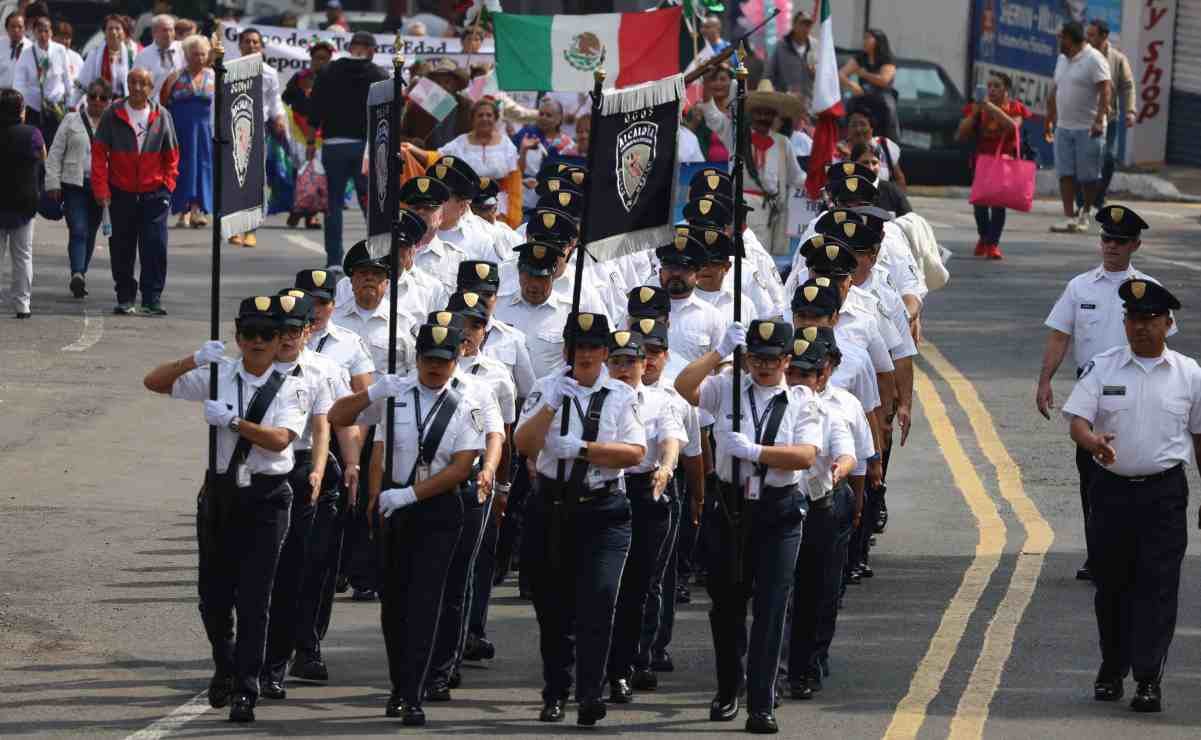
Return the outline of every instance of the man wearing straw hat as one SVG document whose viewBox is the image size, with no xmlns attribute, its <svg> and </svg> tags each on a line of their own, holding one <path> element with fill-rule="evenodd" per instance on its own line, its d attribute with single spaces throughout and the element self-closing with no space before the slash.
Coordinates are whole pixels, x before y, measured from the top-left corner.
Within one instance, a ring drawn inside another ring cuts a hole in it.
<svg viewBox="0 0 1201 740">
<path fill-rule="evenodd" d="M 771 254 L 786 254 L 789 247 L 787 231 L 787 207 L 791 191 L 803 184 L 804 178 L 790 141 L 773 130 L 777 117 L 794 118 L 801 114 L 800 98 L 786 93 L 776 92 L 770 80 L 762 80 L 755 91 L 747 94 L 746 105 L 751 129 L 749 150 L 745 161 L 744 196 L 751 210 L 747 215 L 747 224 Z"/>
</svg>

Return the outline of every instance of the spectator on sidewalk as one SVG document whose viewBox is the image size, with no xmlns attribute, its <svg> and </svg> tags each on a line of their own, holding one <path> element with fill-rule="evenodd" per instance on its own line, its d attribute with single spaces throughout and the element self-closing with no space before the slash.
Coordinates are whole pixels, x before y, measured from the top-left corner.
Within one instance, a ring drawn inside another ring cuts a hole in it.
<svg viewBox="0 0 1201 740">
<path fill-rule="evenodd" d="M 104 112 L 109 107 L 113 90 L 104 79 L 96 79 L 88 86 L 85 105 L 78 111 L 72 111 L 64 119 L 47 157 L 45 187 L 48 196 L 62 203 L 69 234 L 68 249 L 71 276 L 68 288 L 77 299 L 87 296 L 86 277 L 95 246 L 97 232 L 103 213 L 93 193 L 90 177 L 92 166 L 92 142 Z"/>
<path fill-rule="evenodd" d="M 64 48 L 67 59 L 68 78 L 73 82 L 68 92 L 68 108 L 74 110 L 78 105 L 85 89 L 78 81 L 84 65 L 84 58 L 72 48 L 73 42 L 73 27 L 68 21 L 59 21 L 53 25 L 53 41 L 59 44 Z"/>
<path fill-rule="evenodd" d="M 22 13 L 15 11 L 5 17 L 5 35 L 0 38 L 0 88 L 14 87 L 14 75 L 17 63 L 20 59 L 24 50 L 33 44 L 25 35 L 25 18 Z"/>
<path fill-rule="evenodd" d="M 769 64 L 769 77 L 777 90 L 797 94 L 808 100 L 812 99 L 817 50 L 816 40 L 811 36 L 814 19 L 803 11 L 799 11 L 793 15 L 791 31 L 777 45 Z"/>
<path fill-rule="evenodd" d="M 175 18 L 169 14 L 154 15 L 152 26 L 153 43 L 140 50 L 134 61 L 134 66 L 146 69 L 151 73 L 153 82 L 153 96 L 156 101 L 159 97 L 162 86 L 168 75 L 183 68 L 185 61 L 180 42 L 175 40 Z"/>
<path fill-rule="evenodd" d="M 869 29 L 863 35 L 863 50 L 859 52 L 840 69 L 839 73 L 841 85 L 857 96 L 874 99 L 884 106 L 885 115 L 880 116 L 876 127 L 883 135 L 895 141 L 900 139 L 900 127 L 896 110 L 897 94 L 894 84 L 896 69 L 895 59 L 887 36 L 881 29 Z"/>
<path fill-rule="evenodd" d="M 34 44 L 24 52 L 17 63 L 14 75 L 14 87 L 21 92 L 27 106 L 26 119 L 28 123 L 40 129 L 46 141 L 51 142 L 68 107 L 70 92 L 74 84 L 68 66 L 69 62 L 65 47 L 51 40 L 52 30 L 49 18 L 40 16 L 34 23 Z"/>
<path fill-rule="evenodd" d="M 1098 211 L 1103 207 L 1108 189 L 1115 170 L 1118 158 L 1118 141 L 1123 129 L 1121 117 L 1124 113 L 1124 129 L 1131 129 L 1135 123 L 1137 106 L 1135 82 L 1128 57 L 1109 42 L 1110 29 L 1106 21 L 1094 18 L 1085 29 L 1086 37 L 1090 45 L 1107 58 L 1111 77 L 1111 93 L 1106 130 L 1102 171 L 1096 199 L 1092 204 L 1093 210 Z M 1076 195 L 1077 208 L 1083 207 L 1083 192 L 1078 188 Z"/>
<path fill-rule="evenodd" d="M 139 313 L 133 305 L 140 289 L 142 315 L 167 315 L 160 302 L 167 270 L 167 230 L 171 196 L 178 175 L 179 159 L 178 143 L 170 114 L 150 97 L 154 89 L 153 77 L 148 70 L 135 67 L 128 77 L 129 94 L 122 104 L 110 107 L 103 115 L 93 141 L 91 182 L 98 204 L 110 209 L 111 223 L 110 256 L 117 301 L 114 313 L 124 315 Z M 139 258 L 141 265 L 140 280 L 134 279 L 134 263 Z"/>
<path fill-rule="evenodd" d="M 0 172 L 4 172 L 6 187 L 0 189 L 0 260 L 6 250 L 10 253 L 11 269 L 9 298 L 17 319 L 25 319 L 31 316 L 32 257 L 33 221 L 39 198 L 40 167 L 47 154 L 41 132 L 35 127 L 25 123 L 26 105 L 20 92 L 10 88 L 0 90 Z"/>
<path fill-rule="evenodd" d="M 124 97 L 126 93 L 126 78 L 129 72 L 134 66 L 137 53 L 135 44 L 127 37 L 123 21 L 120 15 L 111 14 L 105 17 L 104 22 L 105 40 L 103 46 L 93 49 L 85 61 L 83 69 L 76 83 L 86 90 L 95 79 L 102 79 L 110 85 L 115 97 Z"/>
<path fill-rule="evenodd" d="M 163 84 L 160 102 L 170 111 L 180 147 L 180 173 L 172 201 L 172 214 L 179 214 L 176 226 L 180 228 L 203 228 L 209 224 L 208 214 L 213 212 L 212 192 L 213 128 L 213 103 L 215 95 L 215 72 L 207 63 L 210 53 L 210 43 L 204 36 L 192 35 L 181 42 L 187 65 L 183 70 L 171 73 Z"/>
<path fill-rule="evenodd" d="M 1109 109 L 1111 78 L 1108 62 L 1101 52 L 1086 44 L 1083 26 L 1076 22 L 1064 23 L 1059 36 L 1060 53 L 1054 73 L 1054 83 L 1047 99 L 1047 115 L 1045 119 L 1045 134 L 1054 144 L 1055 167 L 1066 221 L 1061 225 L 1052 226 L 1050 231 L 1061 233 L 1080 233 L 1088 231 L 1091 207 L 1096 202 L 1101 176 L 1105 141 L 1106 115 Z M 1083 189 L 1085 205 L 1077 211 L 1075 207 L 1076 187 Z"/>
</svg>

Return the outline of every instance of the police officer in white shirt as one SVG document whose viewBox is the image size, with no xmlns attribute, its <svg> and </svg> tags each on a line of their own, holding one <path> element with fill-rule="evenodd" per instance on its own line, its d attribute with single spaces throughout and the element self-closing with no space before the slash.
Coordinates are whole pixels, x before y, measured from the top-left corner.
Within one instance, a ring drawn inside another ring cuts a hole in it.
<svg viewBox="0 0 1201 740">
<path fill-rule="evenodd" d="M 175 19 L 172 15 L 162 14 L 153 18 L 151 27 L 153 43 L 141 50 L 134 59 L 134 66 L 146 69 L 151 73 L 154 87 L 152 99 L 159 100 L 162 85 L 168 75 L 185 67 L 186 63 L 180 42 L 175 39 Z"/>
<path fill-rule="evenodd" d="M 608 675 L 610 687 L 609 703 L 630 703 L 633 699 L 632 678 L 643 630 L 644 616 L 660 555 L 668 541 L 672 523 L 671 493 L 667 487 L 672 480 L 682 446 L 689 442 L 684 427 L 685 418 L 672 396 L 662 389 L 643 386 L 642 379 L 646 364 L 646 351 L 641 333 L 626 329 L 611 333 L 606 364 L 610 377 L 624 382 L 635 390 L 639 412 L 646 430 L 646 452 L 641 462 L 625 470 L 627 496 L 630 502 L 632 520 L 630 554 L 622 574 L 609 657 Z"/>
<path fill-rule="evenodd" d="M 498 181 L 490 177 L 480 177 L 477 193 L 471 204 L 471 212 L 481 220 L 491 233 L 495 255 L 484 259 L 498 264 L 513 258 L 513 248 L 524 241 L 510 225 L 502 217 L 498 217 L 499 197 Z"/>
<path fill-rule="evenodd" d="M 676 390 L 691 403 L 714 416 L 715 459 L 719 484 L 718 514 L 709 518 L 706 532 L 712 556 L 706 585 L 713 603 L 710 613 L 719 688 L 710 706 L 710 721 L 731 721 L 737 717 L 742 680 L 745 675 L 748 710 L 747 731 L 758 733 L 778 733 L 774 710 L 776 676 L 789 594 L 800 546 L 802 525 L 810 501 L 804 486 L 805 472 L 823 452 L 819 403 L 813 391 L 803 387 L 789 388 L 784 380 L 793 338 L 792 326 L 782 322 L 753 321 L 748 329 L 732 323 L 717 346 L 686 367 L 676 380 Z M 733 407 L 733 372 L 712 375 L 724 358 L 744 343 L 746 350 L 739 409 Z M 747 599 L 754 598 L 752 625 L 749 640 L 744 639 Z M 733 413 L 741 416 L 740 432 L 733 431 Z M 739 478 L 734 477 L 732 459 L 739 459 Z"/>
<path fill-rule="evenodd" d="M 334 291 L 331 285 L 337 274 L 321 269 L 308 269 L 297 272 L 293 287 L 307 293 L 314 301 L 314 319 L 309 331 L 307 348 L 314 352 L 329 357 L 346 372 L 351 389 L 356 392 L 363 390 L 370 384 L 375 367 L 372 358 L 361 337 L 352 331 L 341 327 L 330 321 L 335 310 Z M 353 301 L 353 291 L 348 280 L 348 300 Z"/>
<path fill-rule="evenodd" d="M 603 314 L 572 313 L 562 330 L 572 346 L 569 374 L 556 373 L 541 377 L 527 401 L 514 437 L 518 451 L 537 462 L 537 493 L 528 507 L 521 566 L 532 570 L 531 587 L 538 618 L 544 681 L 541 722 L 561 722 L 564 717 L 564 706 L 572 687 L 571 666 L 576 668 L 577 725 L 592 726 L 607 713 L 602 697 L 618 590 L 631 541 L 630 509 L 622 470 L 641 463 L 648 445 L 633 388 L 609 376 L 605 367 L 609 330 Z M 567 434 L 561 434 L 561 420 L 566 413 L 569 422 Z"/>
<path fill-rule="evenodd" d="M 1095 466 L 1089 477 L 1091 568 L 1097 590 L 1095 605 L 1103 661 L 1094 685 L 1094 699 L 1114 702 L 1122 697 L 1124 676 L 1131 671 L 1138 686 L 1130 707 L 1139 712 L 1159 712 L 1162 708 L 1161 680 L 1176 622 L 1181 567 L 1187 545 L 1187 483 L 1184 465 L 1201 458 L 1201 368 L 1196 361 L 1167 348 L 1165 341 L 1180 303 L 1168 290 L 1148 279 L 1134 278 L 1123 282 L 1118 292 L 1124 303 L 1127 344 L 1104 351 L 1087 362 L 1063 410 L 1074 442 L 1091 456 Z"/>
<path fill-rule="evenodd" d="M 660 284 L 669 293 L 671 304 L 669 333 L 672 349 L 684 360 L 690 362 L 696 360 L 717 345 L 733 317 L 722 313 L 715 307 L 694 295 L 698 271 L 708 260 L 708 253 L 705 247 L 693 237 L 676 234 L 670 243 L 654 250 L 661 266 L 659 276 Z"/>
<path fill-rule="evenodd" d="M 1135 278 L 1156 282 L 1153 278 L 1134 268 L 1131 263 L 1132 256 L 1141 245 L 1141 234 L 1149 225 L 1133 210 L 1123 205 L 1109 205 L 1098 211 L 1095 218 L 1101 225 L 1100 241 L 1102 264 L 1073 278 L 1053 307 L 1044 324 L 1050 329 L 1037 385 L 1036 402 L 1039 412 L 1048 420 L 1055 401 L 1051 381 L 1070 349 L 1076 378 L 1093 357 L 1111 348 L 1124 346 L 1126 342 L 1122 308 L 1117 289 L 1124 281 Z M 1089 521 L 1089 475 L 1094 468 L 1089 453 L 1077 448 L 1076 462 L 1079 475 L 1081 503 L 1085 521 Z M 1079 580 L 1090 580 L 1089 560 L 1075 574 Z M 1177 328 L 1174 322 L 1169 329 L 1169 337 L 1177 332 Z M 1086 544 L 1089 538 L 1086 524 Z M 1091 560 L 1091 546 L 1087 549 Z"/>
<path fill-rule="evenodd" d="M 502 363 L 508 371 L 518 399 L 524 398 L 529 394 L 536 379 L 533 371 L 524 333 L 494 316 L 500 282 L 498 266 L 496 262 L 468 260 L 460 263 L 456 283 L 459 292 L 470 292 L 480 295 L 488 315 L 484 336 L 480 343 L 479 352 Z"/>
<path fill-rule="evenodd" d="M 733 306 L 734 298 L 732 281 L 727 283 L 726 278 L 731 269 L 731 260 L 734 250 L 734 246 L 729 236 L 714 226 L 676 226 L 676 235 L 690 235 L 706 248 L 708 257 L 697 273 L 697 285 L 694 291 L 694 295 L 718 309 L 723 314 L 733 318 Z M 774 318 L 770 314 L 766 316 L 758 315 L 758 309 L 754 302 L 744 293 L 741 305 L 741 315 L 738 320 L 746 323 L 755 318 Z"/>
<path fill-rule="evenodd" d="M 571 310 L 571 297 L 553 289 L 553 276 L 562 258 L 562 251 L 553 245 L 535 242 L 528 242 L 517 247 L 518 258 L 519 288 L 510 293 L 501 292 L 497 297 L 494 315 L 523 333 L 526 339 L 534 374 L 539 379 L 546 377 L 564 366 L 563 347 L 563 327 Z"/>
<path fill-rule="evenodd" d="M 206 422 L 217 428 L 215 475 L 208 475 L 198 502 L 200 612 L 211 644 L 216 668 L 208 689 L 208 702 L 217 709 L 231 703 L 230 721 L 253 722 L 266 646 L 270 596 L 280 548 L 288 528 L 293 491 L 287 480 L 294 463 L 292 444 L 304 431 L 307 423 L 307 389 L 273 369 L 281 342 L 278 303 L 272 296 L 259 296 L 241 301 L 236 322 L 236 338 L 243 357 L 235 361 L 225 358 L 223 342 L 209 341 L 195 354 L 157 367 L 144 378 L 146 389 L 176 398 L 203 402 Z M 209 400 L 210 363 L 218 366 L 217 400 Z"/>
<path fill-rule="evenodd" d="M 75 81 L 69 69 L 69 60 L 64 47 L 52 40 L 52 31 L 50 19 L 44 15 L 35 20 L 33 27 L 34 42 L 21 56 L 15 67 L 13 86 L 22 93 L 27 107 L 26 123 L 41 129 L 49 145 L 62 118 L 66 114 Z"/>
<path fill-rule="evenodd" d="M 555 267 L 553 290 L 569 297 L 574 294 L 575 278 L 574 250 L 577 245 L 579 229 L 578 217 L 564 210 L 540 206 L 532 214 L 529 221 L 521 226 L 518 231 L 524 234 L 527 241 L 555 245 L 563 254 Z M 607 319 L 613 320 L 612 290 L 607 277 L 596 268 L 596 263 L 585 255 L 584 280 L 580 290 L 580 308 L 584 311 L 606 314 Z M 517 288 L 517 271 L 514 260 L 500 265 L 501 293 L 511 292 Z M 596 286 L 605 285 L 603 291 Z"/>
<path fill-rule="evenodd" d="M 437 236 L 443 242 L 455 245 L 470 259 L 480 260 L 497 259 L 497 254 L 491 230 L 471 210 L 471 204 L 478 191 L 480 178 L 465 160 L 451 156 L 442 156 L 427 170 L 427 174 L 441 180 L 450 191 L 450 198 L 442 205 L 442 215 Z"/>
<path fill-rule="evenodd" d="M 467 254 L 456 245 L 439 239 L 438 231 L 441 227 L 445 205 L 452 195 L 447 185 L 435 176 L 435 167 L 430 167 L 425 175 L 412 178 L 402 185 L 399 196 L 402 205 L 420 216 L 426 222 L 427 230 L 418 242 L 413 262 L 414 267 L 435 279 L 445 287 L 446 293 L 441 303 L 428 309 L 434 310 L 444 304 L 445 297 L 455 290 L 455 279 L 459 263 L 468 258 Z"/>
<path fill-rule="evenodd" d="M 25 49 L 32 46 L 32 42 L 25 36 L 25 17 L 20 11 L 13 9 L 5 18 L 5 35 L 0 38 L 0 88 L 9 87 L 15 87 L 14 80 L 16 66 L 22 56 Z"/>
</svg>

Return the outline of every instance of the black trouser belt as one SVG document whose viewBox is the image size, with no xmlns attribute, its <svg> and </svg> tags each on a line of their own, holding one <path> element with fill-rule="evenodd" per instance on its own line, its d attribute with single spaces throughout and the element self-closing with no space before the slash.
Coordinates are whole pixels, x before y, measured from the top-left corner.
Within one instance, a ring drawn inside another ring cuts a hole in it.
<svg viewBox="0 0 1201 740">
<path fill-rule="evenodd" d="M 625 478 L 627 494 L 631 499 L 637 499 L 650 501 L 653 500 L 654 474 L 654 470 L 643 473 L 625 473 Z"/>
<path fill-rule="evenodd" d="M 1099 465 L 1096 468 L 1098 474 L 1104 477 L 1130 484 L 1148 484 L 1164 480 L 1179 475 L 1183 474 L 1183 468 L 1181 464 L 1179 464 L 1169 469 L 1156 473 L 1143 476 L 1135 476 L 1129 477 L 1120 475 L 1112 472 Z"/>
<path fill-rule="evenodd" d="M 796 486 L 793 485 L 780 487 L 763 485 L 761 489 L 761 493 L 760 498 L 769 498 L 780 497 L 793 494 L 796 490 Z M 724 497 L 732 492 L 742 496 L 741 487 L 718 479 L 718 484 Z"/>
<path fill-rule="evenodd" d="M 810 499 L 809 503 L 809 507 L 814 510 L 823 510 L 832 509 L 834 502 L 834 497 L 833 492 L 826 493 L 826 495 L 819 499 Z"/>
<path fill-rule="evenodd" d="M 550 477 L 538 474 L 538 491 L 551 502 L 562 502 L 570 504 L 581 504 L 604 498 L 620 492 L 617 480 L 608 481 L 602 487 L 594 489 L 587 489 L 582 492 L 566 490 L 567 486 Z"/>
</svg>

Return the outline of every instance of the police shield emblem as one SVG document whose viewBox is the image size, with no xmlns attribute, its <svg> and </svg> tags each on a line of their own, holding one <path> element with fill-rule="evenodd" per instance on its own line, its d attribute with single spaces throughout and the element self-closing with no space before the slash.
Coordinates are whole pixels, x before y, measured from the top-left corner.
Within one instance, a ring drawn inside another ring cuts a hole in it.
<svg viewBox="0 0 1201 740">
<path fill-rule="evenodd" d="M 374 174 L 375 180 L 375 194 L 377 202 L 377 209 L 381 212 L 385 212 L 388 193 L 389 164 L 390 140 L 390 125 L 387 117 L 381 117 L 377 124 L 373 142 L 376 166 Z"/>
<path fill-rule="evenodd" d="M 231 105 L 230 125 L 231 129 L 232 155 L 236 177 L 240 187 L 244 187 L 249 166 L 250 157 L 253 144 L 255 127 L 254 104 L 253 98 L 249 94 L 242 93 L 235 98 Z"/>
<path fill-rule="evenodd" d="M 431 336 L 436 344 L 442 344 L 445 340 L 448 333 L 448 328 L 441 326 L 436 326 L 431 328 Z"/>
<path fill-rule="evenodd" d="M 490 273 L 490 266 L 481 262 L 476 264 L 474 268 L 477 275 L 481 280 L 487 279 Z"/>
<path fill-rule="evenodd" d="M 799 339 L 794 341 L 793 354 L 797 356 L 803 355 L 810 345 L 810 342 L 803 339 Z"/>
<path fill-rule="evenodd" d="M 813 302 L 819 293 L 819 288 L 815 286 L 806 286 L 803 290 L 803 294 L 806 302 Z"/>
<path fill-rule="evenodd" d="M 655 326 L 655 321 L 652 319 L 642 319 L 637 323 L 642 333 L 647 334 L 653 330 Z"/>
<path fill-rule="evenodd" d="M 643 286 L 639 291 L 639 298 L 642 303 L 647 303 L 654 297 L 655 293 L 653 288 Z"/>
<path fill-rule="evenodd" d="M 254 304 L 259 311 L 265 311 L 269 310 L 271 303 L 270 297 L 266 296 L 259 296 L 254 298 Z"/>
<path fill-rule="evenodd" d="M 594 314 L 588 313 L 578 315 L 577 320 L 578 325 L 582 330 L 586 331 L 590 330 L 593 325 L 595 318 Z"/>
<path fill-rule="evenodd" d="M 290 313 L 294 309 L 296 302 L 296 298 L 291 295 L 285 295 L 280 297 L 280 304 L 285 311 Z"/>
<path fill-rule="evenodd" d="M 1146 283 L 1141 281 L 1136 281 L 1131 284 L 1131 293 L 1135 299 L 1142 299 L 1146 292 Z"/>
<path fill-rule="evenodd" d="M 314 270 L 311 274 L 312 281 L 315 287 L 319 287 L 323 286 L 327 277 L 327 273 L 322 270 Z"/>
<path fill-rule="evenodd" d="M 453 318 L 453 313 L 444 311 L 435 314 L 435 321 L 440 326 L 449 326 Z"/>
<path fill-rule="evenodd" d="M 479 300 L 479 296 L 477 293 L 464 293 L 462 297 L 464 304 L 470 308 L 474 308 L 477 304 Z"/>
<path fill-rule="evenodd" d="M 772 337 L 775 331 L 775 325 L 770 322 L 760 322 L 757 328 L 759 336 L 766 341 Z"/>
<path fill-rule="evenodd" d="M 636 121 L 618 134 L 616 151 L 617 187 L 620 199 L 627 212 L 632 211 L 636 205 L 646 183 L 655 160 L 658 134 L 658 124 L 650 121 Z"/>
<path fill-rule="evenodd" d="M 811 342 L 816 340 L 818 335 L 818 331 L 816 327 L 806 327 L 802 330 L 802 334 L 803 338 Z"/>
</svg>

